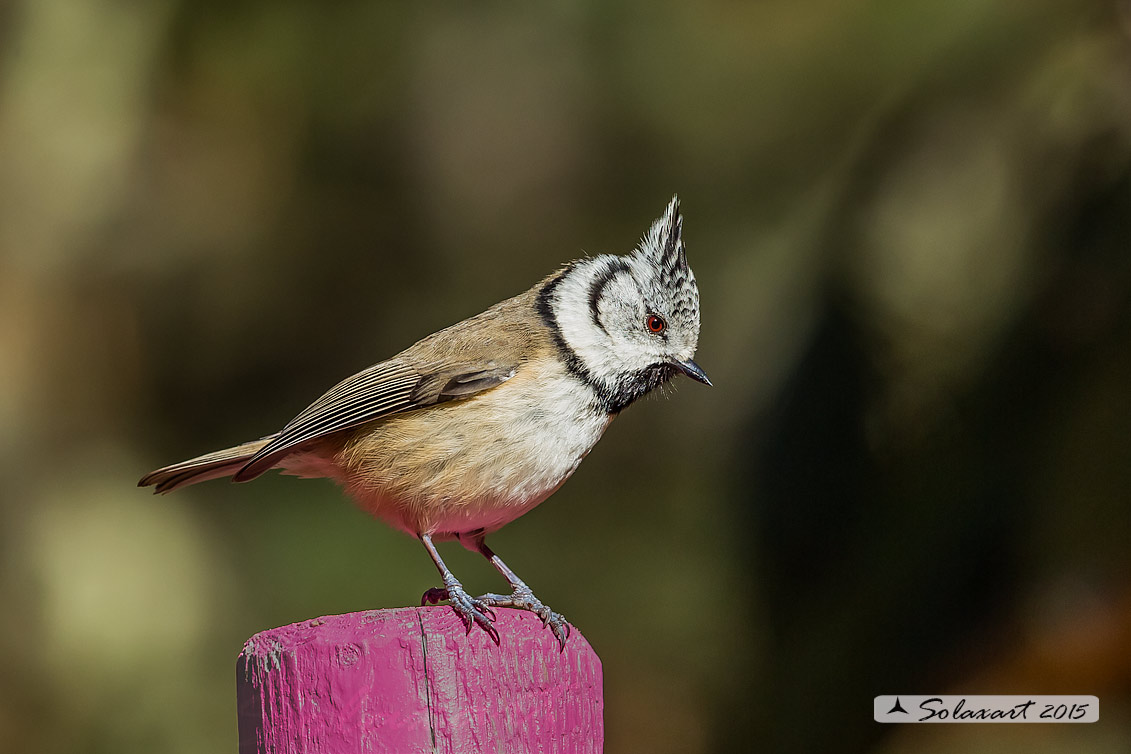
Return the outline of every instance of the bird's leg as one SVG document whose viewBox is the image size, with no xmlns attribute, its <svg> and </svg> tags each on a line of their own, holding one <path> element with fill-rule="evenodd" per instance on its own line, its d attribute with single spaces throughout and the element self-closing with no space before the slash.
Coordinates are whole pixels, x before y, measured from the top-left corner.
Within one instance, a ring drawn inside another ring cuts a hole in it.
<svg viewBox="0 0 1131 754">
<path fill-rule="evenodd" d="M 563 652 L 572 628 L 562 615 L 553 611 L 536 597 L 530 588 L 487 546 L 484 536 L 480 534 L 472 539 L 475 550 L 487 558 L 508 582 L 513 590 L 510 595 L 486 594 L 477 599 L 488 606 L 509 607 L 527 610 L 536 614 L 551 631 L 558 640 Z"/>
<path fill-rule="evenodd" d="M 421 606 L 428 603 L 435 604 L 446 599 L 464 623 L 469 635 L 473 624 L 478 624 L 498 646 L 501 638 L 492 624 L 495 616 L 489 604 L 484 600 L 471 597 L 444 563 L 434 545 L 430 535 L 421 533 L 420 538 L 439 571 L 444 584 L 443 588 L 431 588 L 422 595 Z"/>
</svg>

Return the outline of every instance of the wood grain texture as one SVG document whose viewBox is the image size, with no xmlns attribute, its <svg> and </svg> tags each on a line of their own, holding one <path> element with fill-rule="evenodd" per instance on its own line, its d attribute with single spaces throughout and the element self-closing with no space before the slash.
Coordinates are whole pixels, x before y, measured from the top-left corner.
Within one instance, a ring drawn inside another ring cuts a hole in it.
<svg viewBox="0 0 1131 754">
<path fill-rule="evenodd" d="M 482 630 L 473 630 L 469 636 L 451 608 L 439 606 L 372 611 L 325 617 L 261 632 L 248 640 L 236 663 L 240 754 L 357 754 L 364 752 L 468 754 L 478 752 L 601 752 L 604 738 L 601 661 L 575 628 L 563 654 L 537 617 L 524 611 L 496 609 L 501 646 L 496 647 Z"/>
</svg>

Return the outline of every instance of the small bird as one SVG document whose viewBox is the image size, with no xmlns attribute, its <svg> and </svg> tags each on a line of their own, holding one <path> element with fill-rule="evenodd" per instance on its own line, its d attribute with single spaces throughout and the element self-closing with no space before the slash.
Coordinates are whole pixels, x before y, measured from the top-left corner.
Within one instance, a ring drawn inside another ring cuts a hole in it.
<svg viewBox="0 0 1131 754">
<path fill-rule="evenodd" d="M 620 411 L 680 373 L 709 386 L 711 380 L 693 360 L 700 328 L 699 292 L 682 243 L 678 197 L 674 197 L 634 251 L 624 256 L 602 255 L 571 262 L 521 294 L 425 338 L 405 350 L 338 383 L 274 434 L 155 470 L 138 482 L 160 493 L 219 477 L 246 482 L 273 468 L 299 477 L 334 479 L 362 509 L 420 540 L 440 572 L 443 586 L 425 591 L 421 604 L 448 601 L 469 631 L 477 624 L 498 644 L 493 606 L 531 610 L 550 628 L 564 651 L 570 628 L 564 618 L 542 603 L 530 589 L 488 546 L 485 537 L 538 505 L 565 483 Z M 471 597 L 441 559 L 434 542 L 453 539 L 488 559 L 510 585 L 511 593 Z"/>
</svg>

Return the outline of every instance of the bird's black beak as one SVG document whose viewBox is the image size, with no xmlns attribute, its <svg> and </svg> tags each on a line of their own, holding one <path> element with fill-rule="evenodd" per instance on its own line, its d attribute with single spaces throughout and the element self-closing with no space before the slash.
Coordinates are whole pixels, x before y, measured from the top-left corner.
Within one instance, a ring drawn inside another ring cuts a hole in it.
<svg viewBox="0 0 1131 754">
<path fill-rule="evenodd" d="M 713 386 L 713 384 L 699 365 L 692 360 L 673 360 L 671 364 L 684 374 L 689 377 L 699 382 L 709 386 Z"/>
</svg>

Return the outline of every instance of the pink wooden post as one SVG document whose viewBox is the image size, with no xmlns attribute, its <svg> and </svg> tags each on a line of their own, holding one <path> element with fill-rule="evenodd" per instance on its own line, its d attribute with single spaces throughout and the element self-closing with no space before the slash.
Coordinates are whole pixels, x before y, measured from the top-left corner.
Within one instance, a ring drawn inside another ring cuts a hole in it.
<svg viewBox="0 0 1131 754">
<path fill-rule="evenodd" d="M 247 642 L 237 661 L 237 693 L 240 754 L 359 754 L 363 752 L 470 754 L 481 752 L 560 752 L 574 754 L 601 752 L 603 743 L 602 665 L 589 644 L 575 628 L 562 654 L 555 638 L 531 612 L 496 608 L 500 647 L 477 627 L 468 636 L 459 618 L 446 606 L 381 610 L 325 617 L 261 632 Z"/>
</svg>

